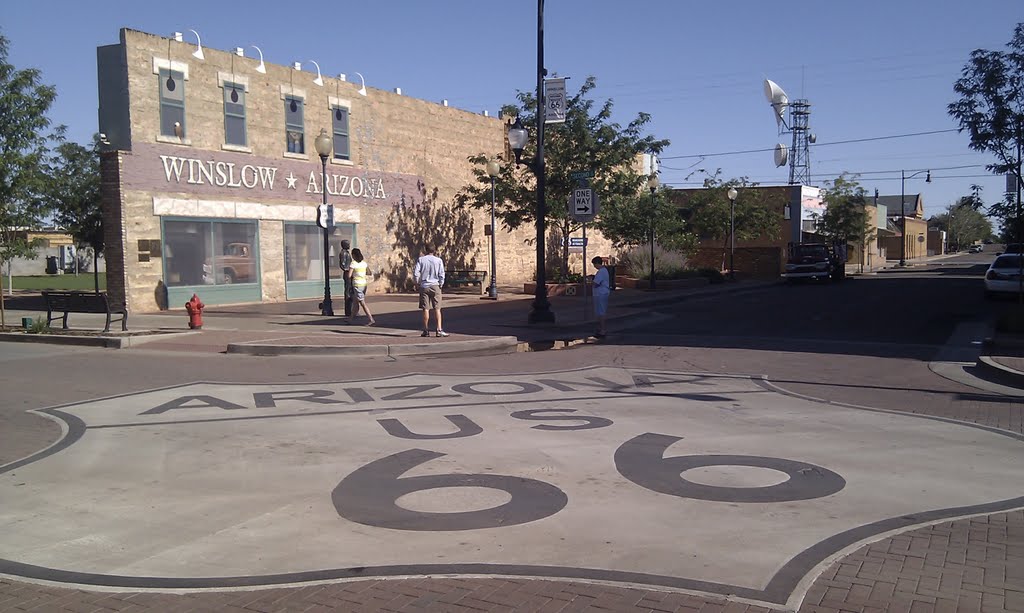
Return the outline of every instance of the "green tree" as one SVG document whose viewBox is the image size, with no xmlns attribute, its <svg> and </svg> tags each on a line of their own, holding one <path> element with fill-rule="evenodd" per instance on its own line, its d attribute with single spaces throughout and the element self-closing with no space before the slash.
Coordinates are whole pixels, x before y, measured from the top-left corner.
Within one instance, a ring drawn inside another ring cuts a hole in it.
<svg viewBox="0 0 1024 613">
<path fill-rule="evenodd" d="M 928 221 L 928 226 L 938 228 L 946 231 L 946 244 L 956 249 L 975 243 L 992 235 L 992 222 L 981 212 L 974 209 L 969 203 L 970 196 L 965 196 L 946 208 L 946 212 L 933 216 Z"/>
<path fill-rule="evenodd" d="M 54 135 L 45 133 L 51 124 L 46 114 L 56 96 L 55 88 L 40 84 L 40 72 L 35 69 L 18 70 L 8 61 L 9 43 L 7 38 L 0 34 L 0 270 L 15 257 L 35 257 L 35 245 L 26 240 L 24 231 L 40 224 L 46 214 L 47 206 L 43 195 L 48 151 L 47 144 Z M 0 328 L 4 325 L 2 280 L 0 282 Z"/>
<path fill-rule="evenodd" d="M 576 94 L 567 98 L 565 123 L 545 125 L 545 182 L 546 222 L 563 237 L 567 237 L 581 226 L 569 215 L 568 198 L 578 183 L 570 174 L 576 171 L 592 170 L 596 175 L 590 182 L 600 202 L 602 217 L 619 220 L 627 218 L 631 211 L 635 218 L 641 212 L 642 187 L 646 180 L 637 167 L 638 156 L 643 153 L 659 153 L 670 143 L 642 133 L 650 120 L 649 114 L 641 113 L 624 127 L 611 120 L 613 103 L 608 99 L 599 106 L 588 96 L 596 86 L 595 77 L 588 77 Z M 503 161 L 500 177 L 495 181 L 496 214 L 503 226 L 513 230 L 536 220 L 536 178 L 526 165 L 517 167 L 506 155 L 496 157 Z M 491 181 L 485 170 L 488 154 L 483 153 L 469 157 L 476 180 L 462 189 L 455 198 L 456 205 L 482 209 L 491 207 Z M 504 117 L 518 116 L 524 126 L 536 125 L 537 101 L 534 93 L 520 92 L 517 97 L 520 104 L 505 106 L 502 111 Z M 527 145 L 522 157 L 533 160 L 536 152 L 535 134 Z M 569 250 L 565 241 L 559 260 L 563 274 L 567 272 Z M 633 240 L 628 230 L 617 236 L 621 240 Z"/>
<path fill-rule="evenodd" d="M 656 189 L 653 193 L 648 189 L 642 189 L 636 199 L 632 203 L 624 202 L 622 206 L 611 206 L 602 209 L 600 218 L 596 224 L 604 236 L 620 249 L 648 244 L 653 230 L 655 242 L 672 251 L 686 252 L 692 250 L 696 244 L 696 235 L 689 230 L 684 213 L 671 201 L 665 189 Z"/>
<path fill-rule="evenodd" d="M 757 188 L 757 183 L 749 181 L 747 176 L 725 180 L 721 178 L 722 170 L 717 168 L 713 174 L 701 169 L 696 172 L 705 174 L 704 189 L 686 192 L 681 204 L 684 216 L 688 219 L 688 227 L 699 239 L 714 242 L 720 241 L 722 251 L 721 262 L 724 270 L 732 236 L 731 229 L 734 224 L 736 241 L 751 240 L 761 237 L 774 239 L 779 237 L 782 215 L 782 210 L 778 202 L 771 199 L 769 192 Z M 727 195 L 730 188 L 738 190 L 734 208 Z"/>
<path fill-rule="evenodd" d="M 977 185 L 972 185 L 972 194 L 960 198 L 954 203 L 949 205 L 944 212 L 929 219 L 929 227 L 935 227 L 947 231 L 947 244 L 955 248 L 974 243 L 991 237 L 993 233 L 991 221 L 980 210 L 984 206 L 980 195 L 981 187 Z"/>
<path fill-rule="evenodd" d="M 968 131 L 971 149 L 991 153 L 997 160 L 986 167 L 993 173 L 1015 175 L 1018 186 L 1022 184 L 1021 165 L 1022 137 L 1024 133 L 1024 23 L 1017 23 L 1007 51 L 974 50 L 953 88 L 959 96 L 958 100 L 948 105 L 948 113 L 958 121 L 961 131 Z M 1020 240 L 1023 230 L 1019 201 L 1008 200 L 989 206 L 989 214 L 1002 220 L 1004 227 Z"/>
<path fill-rule="evenodd" d="M 866 193 L 853 176 L 845 172 L 832 181 L 827 181 L 823 194 L 823 200 L 827 208 L 819 221 L 818 232 L 831 239 L 856 244 L 862 251 L 874 232 L 874 228 L 870 221 L 868 213 L 865 208 L 866 200 Z"/>
<path fill-rule="evenodd" d="M 104 247 L 100 186 L 99 135 L 94 135 L 92 145 L 88 148 L 73 142 L 64 142 L 57 147 L 47 184 L 47 191 L 54 209 L 54 220 L 71 234 L 78 247 L 89 247 L 92 251 L 95 292 L 99 293 L 98 258 Z"/>
</svg>

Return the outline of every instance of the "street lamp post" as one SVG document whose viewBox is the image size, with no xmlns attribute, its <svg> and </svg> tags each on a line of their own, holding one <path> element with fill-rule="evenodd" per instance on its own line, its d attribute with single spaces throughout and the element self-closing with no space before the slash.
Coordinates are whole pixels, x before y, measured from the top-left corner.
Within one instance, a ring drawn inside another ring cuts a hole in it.
<svg viewBox="0 0 1024 613">
<path fill-rule="evenodd" d="M 904 170 L 901 170 L 901 233 L 901 256 L 899 264 L 902 267 L 906 266 L 906 241 L 907 243 L 906 228 L 905 197 L 905 181 L 922 173 L 927 173 L 926 179 L 926 183 L 930 183 L 931 179 L 930 170 L 924 170 L 918 171 L 910 175 L 906 175 Z"/>
<path fill-rule="evenodd" d="M 528 319 L 529 323 L 551 323 L 556 321 L 547 296 L 545 262 L 545 232 L 546 218 L 544 146 L 544 111 L 543 80 L 546 73 L 543 64 L 543 14 L 544 0 L 538 0 L 537 43 L 537 89 L 536 96 L 537 108 L 536 112 L 537 124 L 537 157 L 531 162 L 526 162 L 536 176 L 537 209 L 536 214 L 536 287 L 535 296 Z M 509 143 L 515 154 L 517 165 L 522 163 L 521 157 L 528 135 L 518 117 L 508 132 Z"/>
<path fill-rule="evenodd" d="M 730 279 L 735 280 L 735 266 L 734 262 L 735 248 L 735 203 L 738 193 L 734 187 L 730 187 L 727 192 L 727 196 L 730 201 L 730 274 Z"/>
<path fill-rule="evenodd" d="M 323 250 L 324 272 L 324 297 L 321 306 L 322 316 L 334 316 L 330 287 L 329 225 L 324 218 L 323 229 Z M 314 144 L 322 163 L 322 181 L 321 185 L 323 209 L 326 215 L 327 203 L 326 176 L 326 167 L 328 156 L 332 153 L 333 144 L 332 139 L 322 127 L 320 134 L 316 138 Z"/>
<path fill-rule="evenodd" d="M 649 290 L 653 292 L 656 288 L 655 273 L 655 217 L 656 211 L 655 194 L 660 181 L 656 173 L 652 173 L 647 180 L 647 185 L 650 191 L 651 197 L 650 236 L 650 277 Z"/>
<path fill-rule="evenodd" d="M 500 173 L 500 166 L 496 160 L 489 160 L 486 165 L 486 173 L 490 178 L 492 195 L 490 212 L 491 222 L 491 229 L 490 233 L 491 241 L 490 247 L 491 271 L 491 279 L 488 291 L 490 299 L 498 300 L 498 292 L 496 282 L 496 227 L 495 204 L 495 181 Z"/>
</svg>

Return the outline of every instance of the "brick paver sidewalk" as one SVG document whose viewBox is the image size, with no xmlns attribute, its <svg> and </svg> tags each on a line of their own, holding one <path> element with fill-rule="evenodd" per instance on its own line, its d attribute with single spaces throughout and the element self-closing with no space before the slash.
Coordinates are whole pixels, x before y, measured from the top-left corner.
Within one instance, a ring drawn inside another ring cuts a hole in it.
<svg viewBox="0 0 1024 613">
<path fill-rule="evenodd" d="M 708 613 L 763 613 L 770 609 L 741 602 L 669 591 L 578 582 L 520 578 L 417 578 L 356 581 L 252 591 L 204 592 L 180 594 L 125 592 L 94 592 L 0 580 L 0 611 L 221 611 L 250 612 L 307 611 L 479 612 L 490 611 L 568 612 L 573 611 L 642 611 Z M 1024 611 L 1024 511 L 1018 511 L 947 522 L 909 532 L 868 545 L 836 562 L 814 582 L 799 611 L 808 613 L 873 612 L 977 612 Z"/>
</svg>

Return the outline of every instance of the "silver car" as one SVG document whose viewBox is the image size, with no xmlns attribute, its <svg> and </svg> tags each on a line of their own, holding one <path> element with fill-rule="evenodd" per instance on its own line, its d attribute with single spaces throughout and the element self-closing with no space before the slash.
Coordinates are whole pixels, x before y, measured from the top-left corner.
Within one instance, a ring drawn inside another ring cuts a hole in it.
<svg viewBox="0 0 1024 613">
<path fill-rule="evenodd" d="M 985 274 L 984 283 L 987 297 L 992 297 L 998 294 L 1017 293 L 1021 286 L 1021 254 L 1004 254 L 998 256 L 992 263 Z"/>
</svg>

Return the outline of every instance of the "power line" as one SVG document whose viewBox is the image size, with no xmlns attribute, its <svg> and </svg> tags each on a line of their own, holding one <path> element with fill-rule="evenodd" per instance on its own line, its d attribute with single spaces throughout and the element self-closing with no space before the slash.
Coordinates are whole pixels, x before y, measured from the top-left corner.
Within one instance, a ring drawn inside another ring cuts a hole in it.
<svg viewBox="0 0 1024 613">
<path fill-rule="evenodd" d="M 863 138 L 864 139 L 854 139 L 824 143 L 815 143 L 812 147 L 819 147 L 833 145 L 865 142 L 930 135 L 943 133 L 956 132 L 960 129 L 945 129 L 902 134 Z M 659 156 L 659 159 L 665 160 L 676 159 L 691 159 L 755 153 L 774 151 L 774 148 L 768 148 L 714 153 L 673 156 Z"/>
</svg>

